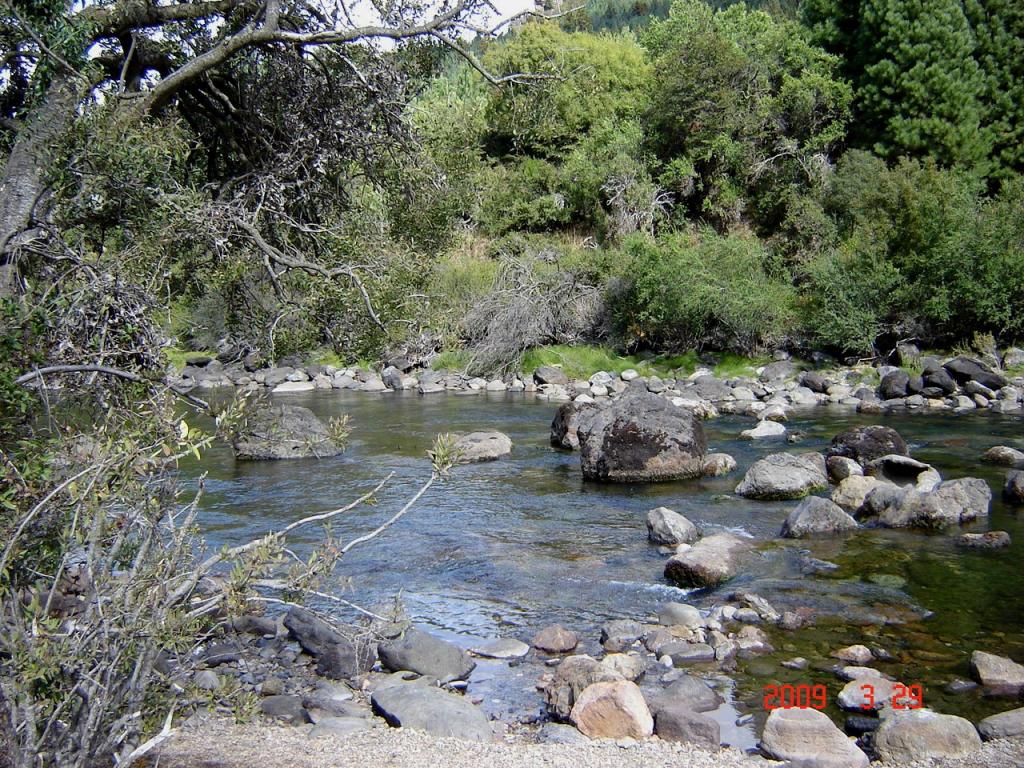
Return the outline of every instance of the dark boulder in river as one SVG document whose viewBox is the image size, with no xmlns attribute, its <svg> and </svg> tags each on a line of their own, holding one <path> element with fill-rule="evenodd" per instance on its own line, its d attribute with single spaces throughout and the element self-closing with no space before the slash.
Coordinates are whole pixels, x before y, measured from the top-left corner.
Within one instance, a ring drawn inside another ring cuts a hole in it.
<svg viewBox="0 0 1024 768">
<path fill-rule="evenodd" d="M 852 427 L 835 436 L 826 456 L 843 456 L 856 460 L 862 465 L 891 454 L 909 455 L 908 447 L 904 439 L 892 428 L 880 425 Z"/>
<path fill-rule="evenodd" d="M 693 478 L 703 475 L 707 444 L 701 421 L 690 410 L 674 405 L 664 398 L 650 393 L 642 386 L 631 386 L 619 399 L 579 425 L 578 431 L 581 453 L 581 465 L 584 479 L 611 482 L 654 482 Z"/>
<path fill-rule="evenodd" d="M 580 424 L 594 417 L 600 408 L 593 402 L 568 402 L 561 405 L 556 413 L 551 425 L 550 443 L 554 446 L 570 450 L 574 450 L 580 447 L 578 432 Z"/>
<path fill-rule="evenodd" d="M 242 460 L 275 460 L 305 458 L 321 458 L 338 455 L 343 449 L 331 440 L 326 426 L 309 409 L 296 405 L 278 404 L 259 410 L 232 442 L 236 458 Z"/>
</svg>

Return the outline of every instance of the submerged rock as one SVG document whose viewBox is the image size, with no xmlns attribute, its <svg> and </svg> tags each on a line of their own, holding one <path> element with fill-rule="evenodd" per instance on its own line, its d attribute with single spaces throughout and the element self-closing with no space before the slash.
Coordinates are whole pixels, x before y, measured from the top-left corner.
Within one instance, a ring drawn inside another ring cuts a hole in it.
<svg viewBox="0 0 1024 768">
<path fill-rule="evenodd" d="M 836 504 L 824 498 L 811 496 L 805 499 L 791 512 L 783 524 L 780 535 L 786 538 L 798 538 L 832 536 L 849 532 L 858 528 L 858 523 L 848 514 Z"/>
<path fill-rule="evenodd" d="M 937 713 L 926 709 L 892 711 L 885 719 L 875 733 L 874 746 L 880 757 L 887 762 L 910 765 L 933 759 L 964 757 L 981 748 L 981 740 L 975 727 L 964 718 Z"/>
<path fill-rule="evenodd" d="M 240 460 L 277 460 L 307 458 L 323 458 L 339 454 L 344 450 L 331 440 L 327 427 L 320 421 L 312 411 L 301 406 L 285 404 L 276 404 L 260 410 L 253 416 L 232 442 L 236 458 Z"/>
<path fill-rule="evenodd" d="M 873 460 L 891 454 L 909 455 L 908 447 L 904 439 L 892 428 L 879 425 L 853 427 L 842 432 L 835 436 L 827 453 L 831 456 L 842 456 L 853 459 L 863 465 Z"/>
<path fill-rule="evenodd" d="M 761 749 L 769 757 L 779 760 L 788 761 L 803 768 L 866 768 L 869 763 L 868 757 L 834 725 L 829 717 L 822 712 L 812 709 L 795 709 L 775 709 L 769 714 L 761 739 Z"/>
<path fill-rule="evenodd" d="M 743 479 L 735 489 L 736 494 L 749 498 L 767 500 L 781 500 L 802 498 L 813 491 L 825 489 L 828 484 L 824 462 L 820 454 L 787 454 L 782 453 L 770 455 L 754 463 L 748 470 Z"/>
<path fill-rule="evenodd" d="M 649 393 L 643 387 L 632 385 L 619 399 L 579 426 L 582 472 L 585 479 L 612 482 L 653 482 L 693 478 L 703 475 L 707 444 L 701 422 L 689 410 L 672 405 L 665 398 Z"/>
<path fill-rule="evenodd" d="M 1024 471 L 1020 470 L 1010 470 L 1006 475 L 1004 484 L 1003 493 L 1004 498 L 1011 503 L 1018 504 L 1024 503 Z"/>
<path fill-rule="evenodd" d="M 703 538 L 687 551 L 676 555 L 669 559 L 665 567 L 665 576 L 680 586 L 689 587 L 702 587 L 715 586 L 732 578 L 737 572 L 741 556 L 753 547 L 750 541 L 728 533 L 722 533 Z"/>
<path fill-rule="evenodd" d="M 459 438 L 453 447 L 457 453 L 456 463 L 463 464 L 496 460 L 511 453 L 512 447 L 512 440 L 506 435 L 497 431 L 481 431 L 467 434 Z"/>
<path fill-rule="evenodd" d="M 962 546 L 970 548 L 981 549 L 995 549 L 1007 547 L 1011 544 L 1011 538 L 1008 532 L 999 530 L 1001 531 L 990 531 L 982 534 L 972 533 L 967 533 L 963 534 L 958 538 L 957 543 Z"/>
<path fill-rule="evenodd" d="M 982 461 L 999 465 L 1016 468 L 1024 467 L 1024 452 L 1007 446 L 995 446 L 984 453 L 982 457 Z"/>
</svg>

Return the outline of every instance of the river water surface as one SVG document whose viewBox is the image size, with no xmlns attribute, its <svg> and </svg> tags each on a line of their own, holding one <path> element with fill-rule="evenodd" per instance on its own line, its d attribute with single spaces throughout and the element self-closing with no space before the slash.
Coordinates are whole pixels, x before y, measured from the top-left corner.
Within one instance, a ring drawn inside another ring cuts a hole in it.
<svg viewBox="0 0 1024 768">
<path fill-rule="evenodd" d="M 1014 705 L 985 699 L 977 691 L 952 695 L 944 690 L 950 679 L 967 678 L 970 651 L 980 649 L 1024 659 L 1024 514 L 1000 499 L 1004 470 L 978 461 L 985 449 L 1000 444 L 1024 448 L 1021 418 L 986 414 L 863 416 L 840 406 L 799 411 L 786 427 L 805 436 L 799 443 L 739 440 L 738 433 L 753 424 L 750 418 L 726 417 L 705 423 L 710 450 L 730 453 L 740 468 L 728 477 L 653 485 L 601 485 L 582 481 L 578 455 L 551 448 L 547 436 L 556 405 L 521 394 L 431 395 L 322 391 L 281 397 L 310 408 L 322 418 L 348 413 L 354 430 L 346 453 L 330 459 L 271 462 L 235 462 L 228 446 L 218 446 L 184 468 L 190 478 L 207 472 L 200 524 L 212 547 L 242 542 L 311 513 L 344 506 L 391 473 L 396 475 L 375 504 L 334 520 L 333 531 L 342 541 L 367 532 L 388 518 L 430 475 L 426 453 L 438 433 L 495 429 L 507 433 L 515 443 L 511 458 L 457 468 L 387 533 L 345 556 L 329 589 L 366 607 L 381 607 L 400 594 L 405 611 L 415 623 L 466 646 L 481 637 L 513 636 L 527 641 L 537 629 L 559 621 L 585 638 L 580 650 L 598 653 L 599 625 L 614 618 L 646 619 L 664 601 L 677 600 L 708 607 L 738 587 L 764 595 L 780 610 L 809 605 L 819 616 L 814 627 L 788 633 L 771 631 L 775 654 L 741 662 L 738 674 L 716 680 L 731 701 L 719 714 L 724 740 L 742 748 L 754 744 L 754 727 L 763 718 L 762 685 L 773 682 L 829 684 L 832 699 L 842 685 L 828 670 L 830 650 L 856 642 L 885 648 L 894 659 L 880 668 L 908 684 L 922 684 L 926 706 L 975 719 Z M 730 495 L 745 470 L 756 459 L 771 452 L 824 450 L 833 436 L 849 425 L 886 422 L 906 438 L 915 457 L 934 465 L 946 480 L 967 475 L 985 478 L 994 492 L 990 519 L 940 534 L 874 529 L 835 541 L 776 540 L 781 523 L 797 502 L 752 502 Z M 718 590 L 690 592 L 672 587 L 661 574 L 667 557 L 646 541 L 645 512 L 663 504 L 687 516 L 705 533 L 727 530 L 746 534 L 766 543 L 755 566 Z M 480 663 L 469 686 L 489 713 L 511 722 L 542 707 L 535 684 L 544 667 L 532 660 L 524 664 Z M 958 532 L 1008 530 L 1014 543 L 1001 551 L 969 551 L 955 546 Z M 310 527 L 293 540 L 297 552 L 315 543 L 321 532 Z M 812 663 L 802 673 L 783 669 L 778 662 L 799 655 Z M 737 714 L 753 713 L 754 724 L 734 727 Z M 838 567 L 814 568 L 815 559 Z"/>
</svg>

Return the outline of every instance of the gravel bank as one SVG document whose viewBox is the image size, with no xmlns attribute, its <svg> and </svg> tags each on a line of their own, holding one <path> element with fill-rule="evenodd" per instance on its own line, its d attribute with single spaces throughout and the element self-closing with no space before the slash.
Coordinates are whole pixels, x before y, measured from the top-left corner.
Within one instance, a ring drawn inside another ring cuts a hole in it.
<svg viewBox="0 0 1024 768">
<path fill-rule="evenodd" d="M 379 728 L 347 737 L 324 736 L 313 740 L 297 729 L 258 725 L 239 726 L 214 720 L 193 731 L 184 731 L 165 744 L 153 764 L 163 768 L 349 768 L 444 768 L 448 766 L 485 766 L 489 768 L 607 768 L 751 768 L 783 765 L 733 750 L 710 751 L 652 740 L 626 749 L 611 743 L 564 745 L 513 743 L 477 744 L 449 739 L 437 739 L 416 731 Z M 1024 764 L 1024 739 L 990 742 L 972 758 L 934 762 L 915 762 L 913 768 L 1021 768 Z"/>
</svg>

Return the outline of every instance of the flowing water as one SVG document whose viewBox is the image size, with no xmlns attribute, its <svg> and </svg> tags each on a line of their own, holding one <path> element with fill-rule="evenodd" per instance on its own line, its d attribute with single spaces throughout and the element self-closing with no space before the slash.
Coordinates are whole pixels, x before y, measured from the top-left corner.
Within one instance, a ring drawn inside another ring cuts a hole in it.
<svg viewBox="0 0 1024 768">
<path fill-rule="evenodd" d="M 526 641 L 539 628 L 559 621 L 584 637 L 581 650 L 597 654 L 599 625 L 613 618 L 645 619 L 663 602 L 676 599 L 708 607 L 739 586 L 767 597 L 780 610 L 809 605 L 819 616 L 815 626 L 794 632 L 770 631 L 776 653 L 741 661 L 738 673 L 716 681 L 730 701 L 718 714 L 725 742 L 751 747 L 757 722 L 763 717 L 762 686 L 768 683 L 826 683 L 832 700 L 841 686 L 830 670 L 829 651 L 856 642 L 885 648 L 895 658 L 879 667 L 906 683 L 923 685 L 925 706 L 975 719 L 1013 706 L 983 698 L 979 692 L 946 694 L 945 683 L 968 676 L 969 653 L 976 648 L 1024 659 L 1024 514 L 999 498 L 1005 470 L 980 463 L 981 452 L 998 443 L 1022 448 L 1021 418 L 986 414 L 863 416 L 841 407 L 801 411 L 787 426 L 805 436 L 798 445 L 737 439 L 752 420 L 728 416 L 705 424 L 710 450 L 731 453 L 740 469 L 724 478 L 650 485 L 600 485 L 581 480 L 578 455 L 551 448 L 547 437 L 556 405 L 521 394 L 370 394 L 324 391 L 286 397 L 325 418 L 348 413 L 354 430 L 346 453 L 330 459 L 275 462 L 234 462 L 229 447 L 219 446 L 184 468 L 191 478 L 207 472 L 200 523 L 212 547 L 241 542 L 310 513 L 343 506 L 394 472 L 378 503 L 334 520 L 333 531 L 342 541 L 369 531 L 391 516 L 430 474 L 426 453 L 438 433 L 498 429 L 515 442 L 511 458 L 458 468 L 383 536 L 353 550 L 340 565 L 332 590 L 362 605 L 381 607 L 400 593 L 406 613 L 421 626 L 465 646 L 480 637 L 514 636 Z M 743 472 L 757 458 L 776 451 L 824 450 L 833 435 L 849 425 L 886 422 L 906 437 L 914 456 L 935 466 L 946 479 L 969 475 L 985 478 L 994 492 L 991 516 L 977 524 L 938 534 L 899 530 L 864 530 L 844 539 L 796 542 L 776 539 L 781 523 L 797 502 L 752 502 L 730 495 Z M 685 515 L 705 533 L 723 530 L 745 533 L 765 543 L 756 565 L 718 590 L 690 592 L 672 587 L 661 574 L 666 557 L 646 541 L 645 511 L 663 504 Z M 483 697 L 482 707 L 509 722 L 542 707 L 535 684 L 544 667 L 532 661 L 524 664 L 480 663 L 471 680 L 470 692 Z M 962 550 L 954 544 L 958 532 L 1008 530 L 1014 544 L 999 551 Z M 780 668 L 779 661 L 800 655 L 812 662 L 807 671 Z M 315 543 L 320 532 L 310 527 L 294 540 L 297 552 Z M 808 569 L 814 559 L 834 563 L 834 570 Z M 735 727 L 736 715 L 750 712 L 755 722 Z"/>
</svg>

